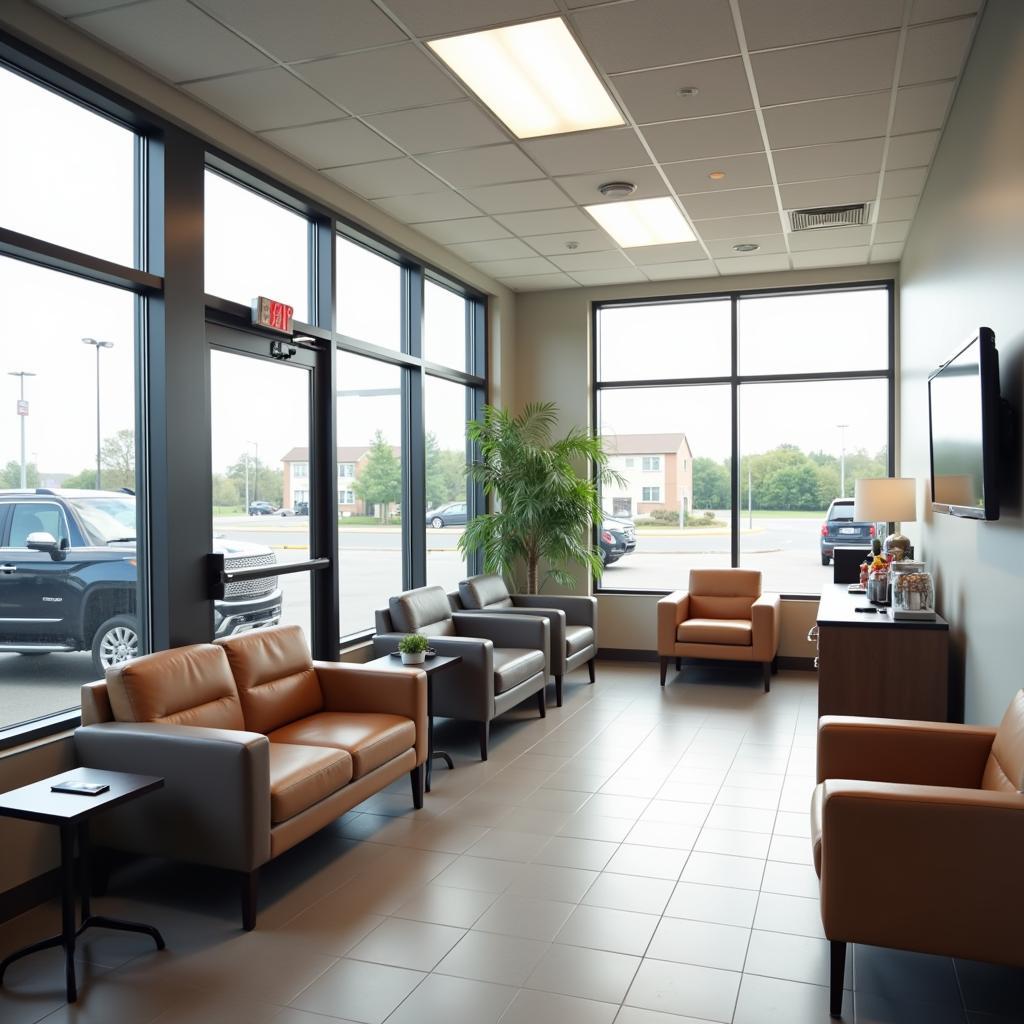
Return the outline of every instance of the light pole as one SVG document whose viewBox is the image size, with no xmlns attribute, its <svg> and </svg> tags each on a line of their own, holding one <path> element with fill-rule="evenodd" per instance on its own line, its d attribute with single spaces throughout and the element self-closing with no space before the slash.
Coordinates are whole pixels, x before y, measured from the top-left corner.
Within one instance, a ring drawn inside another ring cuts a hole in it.
<svg viewBox="0 0 1024 1024">
<path fill-rule="evenodd" d="M 27 407 L 24 403 L 24 377 L 34 377 L 35 373 L 27 371 L 16 371 L 8 374 L 20 378 L 20 387 L 18 409 L 18 414 L 20 418 L 20 489 L 26 489 L 27 483 L 25 440 L 25 422 L 28 414 Z"/>
<path fill-rule="evenodd" d="M 849 425 L 844 423 L 836 425 L 841 434 L 841 455 L 840 464 L 841 474 L 840 497 L 845 497 L 845 431 Z"/>
<path fill-rule="evenodd" d="M 255 452 L 254 459 L 255 465 L 254 469 L 253 490 L 253 501 L 258 500 L 258 471 L 259 467 L 258 452 L 258 442 L 254 440 L 245 440 L 246 445 L 253 445 Z M 249 515 L 250 502 L 249 497 L 249 464 L 248 453 L 246 453 L 245 464 L 245 468 L 246 508 L 245 506 L 246 515 Z"/>
<path fill-rule="evenodd" d="M 95 486 L 97 490 L 101 489 L 101 438 L 100 415 L 101 406 L 100 399 L 100 350 L 104 348 L 114 348 L 113 342 L 86 337 L 81 339 L 84 344 L 95 347 L 96 353 L 96 481 Z"/>
</svg>

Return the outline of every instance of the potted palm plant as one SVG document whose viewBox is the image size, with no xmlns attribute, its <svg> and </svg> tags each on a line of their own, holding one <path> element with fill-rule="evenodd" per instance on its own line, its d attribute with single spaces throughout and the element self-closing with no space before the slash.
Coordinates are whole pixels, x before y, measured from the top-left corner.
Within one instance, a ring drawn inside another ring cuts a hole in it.
<svg viewBox="0 0 1024 1024">
<path fill-rule="evenodd" d="M 555 403 L 533 403 L 516 416 L 504 410 L 485 405 L 482 419 L 467 424 L 467 436 L 477 447 L 479 457 L 468 469 L 471 478 L 482 483 L 485 493 L 498 498 L 499 510 L 474 517 L 458 542 L 463 554 L 478 549 L 483 551 L 485 571 L 501 574 L 511 580 L 522 565 L 526 571 L 525 593 L 537 594 L 547 579 L 568 587 L 576 582 L 569 569 L 573 564 L 586 566 L 595 578 L 602 572 L 601 558 L 593 543 L 593 526 L 603 520 L 598 487 L 602 483 L 625 481 L 611 469 L 600 437 L 574 427 L 563 439 L 552 439 L 559 415 Z M 540 577 L 540 564 L 547 565 L 543 581 Z"/>
</svg>

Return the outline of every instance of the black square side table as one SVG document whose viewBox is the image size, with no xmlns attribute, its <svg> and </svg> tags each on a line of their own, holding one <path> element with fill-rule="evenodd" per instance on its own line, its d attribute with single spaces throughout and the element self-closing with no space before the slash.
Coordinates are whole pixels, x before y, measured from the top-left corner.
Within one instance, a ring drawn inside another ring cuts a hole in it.
<svg viewBox="0 0 1024 1024">
<path fill-rule="evenodd" d="M 0 816 L 57 825 L 60 829 L 62 900 L 62 933 L 40 941 L 10 954 L 0 964 L 0 986 L 8 965 L 32 953 L 56 946 L 64 947 L 67 997 L 69 1004 L 78 1000 L 74 958 L 76 938 L 87 928 L 98 927 L 141 933 L 153 938 L 158 950 L 166 947 L 158 929 L 148 925 L 92 915 L 90 906 L 89 845 L 89 822 L 96 814 L 162 787 L 163 778 L 85 768 L 78 768 L 0 795 Z M 52 792 L 51 786 L 60 782 L 108 784 L 109 790 L 94 796 Z M 77 836 L 80 877 L 81 923 L 77 927 L 75 863 L 75 842 Z"/>
</svg>

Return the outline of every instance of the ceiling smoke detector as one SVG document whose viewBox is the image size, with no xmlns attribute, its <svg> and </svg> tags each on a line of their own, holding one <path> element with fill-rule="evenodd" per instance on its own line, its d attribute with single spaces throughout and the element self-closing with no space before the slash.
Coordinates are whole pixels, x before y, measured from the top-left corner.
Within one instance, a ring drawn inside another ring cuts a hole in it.
<svg viewBox="0 0 1024 1024">
<path fill-rule="evenodd" d="M 682 97 L 692 97 L 699 94 L 699 88 L 692 86 L 685 86 L 678 89 L 678 95 Z"/>
<path fill-rule="evenodd" d="M 613 181 L 602 184 L 598 188 L 599 193 L 607 198 L 624 198 L 631 195 L 636 191 L 637 187 L 635 183 L 624 181 Z"/>
<path fill-rule="evenodd" d="M 872 203 L 858 203 L 835 206 L 794 210 L 788 211 L 792 232 L 845 226 L 866 225 L 870 223 Z"/>
<path fill-rule="evenodd" d="M 732 246 L 733 250 L 740 253 L 747 253 L 759 250 L 760 245 L 755 243 L 739 243 Z"/>
<path fill-rule="evenodd" d="M 565 247 L 567 250 L 574 251 L 578 249 L 580 245 L 578 241 L 571 240 L 565 243 Z"/>
</svg>

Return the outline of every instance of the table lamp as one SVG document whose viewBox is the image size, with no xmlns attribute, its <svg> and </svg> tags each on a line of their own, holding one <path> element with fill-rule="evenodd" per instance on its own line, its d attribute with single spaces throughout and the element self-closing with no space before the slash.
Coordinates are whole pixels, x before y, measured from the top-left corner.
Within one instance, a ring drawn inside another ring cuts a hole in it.
<svg viewBox="0 0 1024 1024">
<path fill-rule="evenodd" d="M 896 531 L 896 524 L 916 521 L 916 478 L 867 478 L 855 480 L 854 519 L 860 522 L 887 522 L 890 531 L 883 544 L 883 552 L 888 553 L 900 548 L 904 553 L 911 547 L 908 538 Z"/>
</svg>

